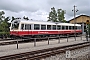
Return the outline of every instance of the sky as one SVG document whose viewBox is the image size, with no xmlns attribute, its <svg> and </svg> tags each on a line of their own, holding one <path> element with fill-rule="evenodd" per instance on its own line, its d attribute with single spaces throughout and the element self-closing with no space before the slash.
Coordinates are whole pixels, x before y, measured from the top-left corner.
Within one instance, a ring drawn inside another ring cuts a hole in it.
<svg viewBox="0 0 90 60">
<path fill-rule="evenodd" d="M 29 17 L 29 19 L 37 20 L 41 20 L 46 21 L 49 19 L 47 18 L 49 13 L 51 10 L 49 10 L 53 7 L 55 7 L 56 10 L 60 8 L 66 11 L 65 17 L 65 21 L 66 19 L 67 21 L 73 18 L 74 14 L 74 12 L 72 10 L 75 8 L 73 7 L 75 4 L 76 8 L 74 9 L 78 10 L 80 10 L 76 12 L 76 16 L 83 15 L 81 14 L 90 16 L 90 6 L 89 8 L 90 4 L 90 0 L 0 0 L 0 11 L 4 11 L 5 12 L 5 16 L 13 17 L 11 16 L 17 17 L 21 17 L 21 19 L 24 15 L 25 16 Z"/>
</svg>

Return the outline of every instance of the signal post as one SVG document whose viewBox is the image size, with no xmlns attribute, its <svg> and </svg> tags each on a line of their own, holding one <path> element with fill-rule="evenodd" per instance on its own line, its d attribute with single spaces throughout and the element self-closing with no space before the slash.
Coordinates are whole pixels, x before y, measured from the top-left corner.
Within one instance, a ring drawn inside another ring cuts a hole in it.
<svg viewBox="0 0 90 60">
<path fill-rule="evenodd" d="M 90 23 L 88 19 L 86 22 L 86 39 L 88 42 L 88 38 L 90 37 L 90 29 L 89 31 L 90 27 Z"/>
</svg>

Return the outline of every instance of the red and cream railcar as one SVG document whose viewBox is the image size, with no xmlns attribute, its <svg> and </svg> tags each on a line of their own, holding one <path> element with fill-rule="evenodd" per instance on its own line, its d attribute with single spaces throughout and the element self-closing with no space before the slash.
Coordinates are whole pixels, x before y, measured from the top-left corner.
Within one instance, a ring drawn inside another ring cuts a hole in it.
<svg viewBox="0 0 90 60">
<path fill-rule="evenodd" d="M 39 21 L 25 20 L 15 20 L 11 23 L 10 32 L 11 37 L 12 36 L 25 37 L 41 36 L 45 36 L 56 35 L 62 35 L 71 34 L 75 34 L 76 33 L 77 34 L 82 33 L 81 26 L 82 25 L 77 24 L 73 25 L 75 24 L 65 23 L 57 23 L 51 22 Z"/>
</svg>

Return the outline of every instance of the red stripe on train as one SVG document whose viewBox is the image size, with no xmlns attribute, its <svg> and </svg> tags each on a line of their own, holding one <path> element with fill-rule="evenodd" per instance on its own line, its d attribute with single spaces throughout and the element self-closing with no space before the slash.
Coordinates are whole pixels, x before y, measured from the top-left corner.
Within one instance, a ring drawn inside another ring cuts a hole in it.
<svg viewBox="0 0 90 60">
<path fill-rule="evenodd" d="M 10 31 L 10 35 L 15 35 L 19 36 L 26 35 L 32 35 L 45 34 L 71 34 L 75 33 L 75 31 L 73 30 L 64 30 L 60 31 Z M 77 33 L 81 33 L 83 31 L 79 30 L 76 30 L 76 34 Z"/>
</svg>

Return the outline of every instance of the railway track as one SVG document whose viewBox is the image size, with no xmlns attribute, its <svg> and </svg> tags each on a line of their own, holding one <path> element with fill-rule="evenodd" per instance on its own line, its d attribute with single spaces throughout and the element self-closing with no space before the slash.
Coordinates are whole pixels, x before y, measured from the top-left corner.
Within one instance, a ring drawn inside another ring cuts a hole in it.
<svg viewBox="0 0 90 60">
<path fill-rule="evenodd" d="M 84 47 L 89 46 L 90 46 L 90 42 L 86 42 L 82 43 L 76 44 L 66 46 L 58 47 L 51 48 L 40 50 L 28 52 L 17 54 L 6 56 L 4 56 L 0 57 L 0 60 L 40 60 L 41 58 L 45 58 L 51 56 L 62 53 L 65 53 L 66 50 L 72 50 Z"/>
</svg>

